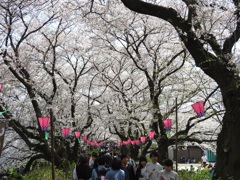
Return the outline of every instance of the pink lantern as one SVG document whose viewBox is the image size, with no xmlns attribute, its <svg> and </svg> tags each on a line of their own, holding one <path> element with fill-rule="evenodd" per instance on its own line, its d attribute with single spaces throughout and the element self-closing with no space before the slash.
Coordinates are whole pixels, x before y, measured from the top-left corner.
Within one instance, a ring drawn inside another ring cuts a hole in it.
<svg viewBox="0 0 240 180">
<path fill-rule="evenodd" d="M 152 132 L 148 132 L 149 139 L 152 140 L 154 139 L 155 133 L 153 130 Z"/>
<path fill-rule="evenodd" d="M 50 118 L 48 117 L 39 117 L 38 119 L 40 126 L 42 130 L 43 131 L 47 131 L 49 126 Z"/>
<path fill-rule="evenodd" d="M 64 137 L 68 137 L 69 136 L 70 128 L 62 128 L 62 132 Z"/>
<path fill-rule="evenodd" d="M 122 142 L 117 142 L 117 144 L 119 147 L 122 146 Z"/>
<path fill-rule="evenodd" d="M 80 138 L 81 132 L 77 131 L 75 131 L 75 136 L 77 139 Z"/>
<path fill-rule="evenodd" d="M 91 146 L 95 146 L 96 145 L 95 142 L 91 142 L 90 144 Z"/>
<path fill-rule="evenodd" d="M 139 140 L 135 140 L 135 144 L 138 145 L 140 144 L 140 141 Z"/>
<path fill-rule="evenodd" d="M 131 144 L 134 145 L 135 145 L 135 141 L 133 140 L 131 140 Z"/>
<path fill-rule="evenodd" d="M 0 83 L 0 92 L 2 88 L 2 83 Z"/>
<path fill-rule="evenodd" d="M 172 119 L 165 119 L 164 121 L 163 119 L 164 126 L 167 131 L 171 130 L 172 126 Z"/>
<path fill-rule="evenodd" d="M 128 145 L 129 144 L 128 141 L 123 141 L 124 146 L 125 145 Z"/>
<path fill-rule="evenodd" d="M 140 137 L 141 144 L 142 142 L 144 144 L 146 141 L 146 137 L 144 136 Z"/>
<path fill-rule="evenodd" d="M 204 108 L 204 102 L 202 101 L 201 101 L 194 103 L 192 106 L 192 107 L 199 118 L 200 117 L 201 117 L 205 115 Z"/>
<path fill-rule="evenodd" d="M 128 144 L 131 144 L 131 139 L 129 139 L 127 140 Z"/>
<path fill-rule="evenodd" d="M 87 144 L 91 145 L 91 140 L 87 140 Z"/>
<path fill-rule="evenodd" d="M 87 142 L 85 141 L 87 141 L 87 136 L 82 136 L 83 141 Z"/>
<path fill-rule="evenodd" d="M 99 142 L 96 142 L 96 146 L 99 147 L 103 144 L 102 140 L 101 142 L 97 143 Z"/>
</svg>

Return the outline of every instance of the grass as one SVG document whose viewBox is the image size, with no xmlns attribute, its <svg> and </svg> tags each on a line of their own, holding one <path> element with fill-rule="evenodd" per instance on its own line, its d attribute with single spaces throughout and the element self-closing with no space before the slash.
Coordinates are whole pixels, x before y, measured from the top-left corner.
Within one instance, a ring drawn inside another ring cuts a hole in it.
<svg viewBox="0 0 240 180">
<path fill-rule="evenodd" d="M 50 180 L 52 179 L 52 175 L 51 166 L 49 165 L 47 165 L 31 171 L 25 175 L 23 176 L 19 175 L 16 171 L 12 170 L 9 179 L 28 180 Z M 182 170 L 178 172 L 180 180 L 211 180 L 210 172 L 207 170 L 200 170 L 196 171 L 189 169 L 191 170 Z M 74 167 L 74 165 L 72 165 L 70 169 L 71 170 L 63 170 L 55 169 L 55 179 L 58 180 L 72 180 L 72 174 Z"/>
</svg>

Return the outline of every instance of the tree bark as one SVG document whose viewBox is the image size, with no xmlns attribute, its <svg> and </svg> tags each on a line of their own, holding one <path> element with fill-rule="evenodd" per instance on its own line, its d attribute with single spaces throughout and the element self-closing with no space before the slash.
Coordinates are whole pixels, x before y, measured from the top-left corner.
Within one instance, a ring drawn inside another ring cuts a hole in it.
<svg viewBox="0 0 240 180">
<path fill-rule="evenodd" d="M 234 179 L 239 179 L 240 177 L 240 173 L 239 169 L 240 165 L 240 155 L 239 151 L 240 147 L 240 123 L 239 118 L 240 114 L 239 89 L 237 86 L 235 90 L 235 91 L 231 89 L 228 90 L 232 92 L 230 93 L 229 91 L 229 95 L 223 95 L 225 102 L 226 112 L 223 119 L 223 125 L 222 130 L 219 135 L 218 137 L 217 146 L 217 152 L 216 173 L 213 179 L 217 179 L 221 176 L 224 180 L 225 179 L 229 177 L 234 177 Z"/>
</svg>

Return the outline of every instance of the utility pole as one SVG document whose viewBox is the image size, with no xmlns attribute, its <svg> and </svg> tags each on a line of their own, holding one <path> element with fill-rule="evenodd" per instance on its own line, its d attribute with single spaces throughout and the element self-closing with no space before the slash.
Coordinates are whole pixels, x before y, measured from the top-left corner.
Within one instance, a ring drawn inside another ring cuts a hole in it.
<svg viewBox="0 0 240 180">
<path fill-rule="evenodd" d="M 176 160 L 176 172 L 178 172 L 178 111 L 177 100 L 177 96 L 176 99 L 176 156 L 175 154 Z"/>
<path fill-rule="evenodd" d="M 52 170 L 52 180 L 55 180 L 55 170 L 54 168 L 55 164 L 54 149 L 54 127 L 53 116 L 52 105 L 49 110 L 50 115 L 50 119 L 51 135 L 51 154 Z"/>
</svg>

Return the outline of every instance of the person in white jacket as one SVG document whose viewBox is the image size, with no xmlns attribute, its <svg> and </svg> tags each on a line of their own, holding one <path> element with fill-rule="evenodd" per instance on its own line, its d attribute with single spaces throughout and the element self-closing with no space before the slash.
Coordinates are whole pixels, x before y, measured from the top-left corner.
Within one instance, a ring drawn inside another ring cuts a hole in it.
<svg viewBox="0 0 240 180">
<path fill-rule="evenodd" d="M 160 174 L 163 169 L 163 167 L 157 162 L 158 158 L 158 156 L 157 152 L 152 152 L 150 155 L 151 161 L 153 162 L 148 162 L 142 171 L 142 175 L 143 175 L 145 179 L 150 180 L 159 180 L 160 178 Z"/>
</svg>

